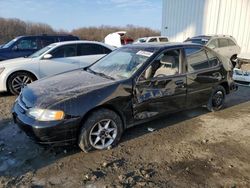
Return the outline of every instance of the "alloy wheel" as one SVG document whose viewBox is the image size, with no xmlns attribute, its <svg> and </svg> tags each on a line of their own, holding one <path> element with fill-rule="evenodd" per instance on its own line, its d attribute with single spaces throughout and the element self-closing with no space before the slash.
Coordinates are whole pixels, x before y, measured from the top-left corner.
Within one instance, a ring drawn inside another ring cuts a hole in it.
<svg viewBox="0 0 250 188">
<path fill-rule="evenodd" d="M 20 75 L 18 76 L 17 76 L 13 79 L 11 83 L 12 85 L 13 90 L 17 93 L 20 93 L 22 88 L 28 84 L 33 82 L 32 78 L 28 77 L 30 76 L 24 75 Z"/>
<path fill-rule="evenodd" d="M 220 107 L 222 105 L 224 98 L 223 92 L 221 91 L 217 91 L 214 95 L 212 99 L 212 103 L 214 107 Z"/>
<path fill-rule="evenodd" d="M 90 143 L 94 148 L 99 149 L 104 149 L 108 147 L 113 143 L 117 136 L 118 129 L 116 124 L 113 120 L 109 119 L 105 119 L 96 123 L 92 128 L 89 135 L 89 139 Z"/>
</svg>

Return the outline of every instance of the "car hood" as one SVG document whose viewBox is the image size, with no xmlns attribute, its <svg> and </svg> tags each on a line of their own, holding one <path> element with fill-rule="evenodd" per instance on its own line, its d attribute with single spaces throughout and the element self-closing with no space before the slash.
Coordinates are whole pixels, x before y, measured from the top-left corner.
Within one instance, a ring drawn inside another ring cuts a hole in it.
<svg viewBox="0 0 250 188">
<path fill-rule="evenodd" d="M 70 98 L 74 98 L 80 95 L 85 94 L 94 90 L 100 88 L 110 85 L 115 82 L 115 81 L 87 72 L 82 69 L 68 72 L 47 78 L 42 79 L 32 83 L 23 89 L 22 93 L 22 97 L 24 97 L 26 102 L 28 101 L 27 107 L 34 107 L 47 108 L 52 105 L 63 100 L 66 100 Z"/>
<path fill-rule="evenodd" d="M 12 67 L 16 65 L 19 65 L 25 63 L 34 61 L 33 60 L 33 58 L 28 58 L 20 57 L 22 58 L 18 58 L 7 60 L 1 61 L 0 63 L 0 67 L 8 67 L 8 66 Z"/>
</svg>

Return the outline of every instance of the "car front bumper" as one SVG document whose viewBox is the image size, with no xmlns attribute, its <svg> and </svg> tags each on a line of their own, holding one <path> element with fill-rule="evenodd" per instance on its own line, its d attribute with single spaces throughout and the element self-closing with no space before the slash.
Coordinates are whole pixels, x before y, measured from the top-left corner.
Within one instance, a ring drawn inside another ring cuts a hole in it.
<svg viewBox="0 0 250 188">
<path fill-rule="evenodd" d="M 18 103 L 16 101 L 12 110 L 12 113 L 14 121 L 19 127 L 22 130 L 26 133 L 26 135 L 36 142 L 43 144 L 64 144 L 73 143 L 77 140 L 78 136 L 78 132 L 80 123 L 80 118 L 74 118 L 66 119 L 61 121 L 41 122 L 29 117 Z"/>
</svg>

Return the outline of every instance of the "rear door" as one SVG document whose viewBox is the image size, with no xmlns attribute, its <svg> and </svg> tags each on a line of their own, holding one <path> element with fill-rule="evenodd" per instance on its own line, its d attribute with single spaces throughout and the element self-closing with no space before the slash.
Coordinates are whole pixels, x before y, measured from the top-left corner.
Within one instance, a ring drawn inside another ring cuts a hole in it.
<svg viewBox="0 0 250 188">
<path fill-rule="evenodd" d="M 206 104 L 211 94 L 213 86 L 219 83 L 223 79 L 223 75 L 221 71 L 222 70 L 222 66 L 218 59 L 210 50 L 199 47 L 184 47 L 185 53 L 185 59 L 187 71 L 187 106 L 192 107 L 199 106 L 203 104 Z"/>
<path fill-rule="evenodd" d="M 80 65 L 78 60 L 77 59 L 77 48 L 76 44 L 71 44 L 69 45 L 59 46 L 59 47 L 55 49 L 51 52 L 49 53 L 53 56 L 52 57 L 51 59 L 42 59 L 39 61 L 40 69 L 40 77 L 50 76 L 53 75 L 67 71 L 68 71 L 80 68 Z"/>
<path fill-rule="evenodd" d="M 139 78 L 134 88 L 133 107 L 133 111 L 135 119 L 140 120 L 162 114 L 176 111 L 180 110 L 184 108 L 186 103 L 186 76 L 183 72 L 182 63 L 182 50 L 178 49 L 168 50 L 160 54 L 150 65 L 143 73 Z"/>
<path fill-rule="evenodd" d="M 78 59 L 80 66 L 81 67 L 85 67 L 95 62 L 104 56 L 112 51 L 104 46 L 103 46 L 99 44 L 86 43 L 82 43 L 77 45 L 77 53 Z"/>
</svg>

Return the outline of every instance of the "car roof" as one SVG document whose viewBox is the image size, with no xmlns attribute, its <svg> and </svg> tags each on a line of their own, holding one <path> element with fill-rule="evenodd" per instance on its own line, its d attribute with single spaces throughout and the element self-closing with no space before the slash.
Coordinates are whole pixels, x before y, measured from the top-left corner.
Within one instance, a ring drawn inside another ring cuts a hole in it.
<svg viewBox="0 0 250 188">
<path fill-rule="evenodd" d="M 102 45 L 113 50 L 114 49 L 116 48 L 114 47 L 101 42 L 93 41 L 81 40 L 77 40 L 75 41 L 65 41 L 53 43 L 54 45 L 59 46 L 70 44 L 82 44 L 86 43 L 97 44 Z"/>
<path fill-rule="evenodd" d="M 218 38 L 216 37 L 220 38 L 221 37 L 222 38 L 227 37 L 225 38 L 230 38 L 235 39 L 230 35 L 221 35 L 223 34 L 219 35 L 215 34 L 213 35 L 200 35 L 189 38 L 190 39 L 203 39 L 201 38 L 206 39 L 216 38 L 214 37 Z"/>
<path fill-rule="evenodd" d="M 130 44 L 129 44 L 122 47 L 123 48 L 133 48 L 150 49 L 159 50 L 165 48 L 163 49 L 168 48 L 174 48 L 183 47 L 187 46 L 185 47 L 191 46 L 204 47 L 203 45 L 191 43 L 177 42 L 169 42 L 167 43 L 156 43 L 158 44 L 154 43 L 155 44 L 147 43 Z"/>
</svg>

